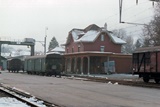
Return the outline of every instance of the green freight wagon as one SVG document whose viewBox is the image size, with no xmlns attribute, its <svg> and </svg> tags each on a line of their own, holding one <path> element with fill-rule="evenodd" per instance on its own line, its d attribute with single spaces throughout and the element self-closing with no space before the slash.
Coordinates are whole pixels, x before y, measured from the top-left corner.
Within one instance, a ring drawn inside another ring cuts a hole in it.
<svg viewBox="0 0 160 107">
<path fill-rule="evenodd" d="M 45 75 L 50 76 L 55 74 L 55 72 L 61 72 L 63 68 L 64 62 L 63 56 L 61 54 L 53 53 L 54 54 L 43 55 L 31 56 L 26 58 L 24 64 L 24 70 L 27 71 L 28 75 L 29 74 Z M 62 65 L 60 68 L 59 65 Z"/>
</svg>

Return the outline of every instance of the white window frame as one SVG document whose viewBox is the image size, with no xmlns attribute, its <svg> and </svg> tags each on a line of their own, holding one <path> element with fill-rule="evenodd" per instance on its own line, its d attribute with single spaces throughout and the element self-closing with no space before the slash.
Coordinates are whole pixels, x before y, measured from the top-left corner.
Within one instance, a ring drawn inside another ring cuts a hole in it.
<svg viewBox="0 0 160 107">
<path fill-rule="evenodd" d="M 104 41 L 104 35 L 102 33 L 101 37 L 101 41 Z"/>
<path fill-rule="evenodd" d="M 80 50 L 81 46 L 79 44 L 78 46 L 78 52 L 80 52 Z"/>
<path fill-rule="evenodd" d="M 103 52 L 105 51 L 105 46 L 100 46 L 100 51 Z"/>
</svg>

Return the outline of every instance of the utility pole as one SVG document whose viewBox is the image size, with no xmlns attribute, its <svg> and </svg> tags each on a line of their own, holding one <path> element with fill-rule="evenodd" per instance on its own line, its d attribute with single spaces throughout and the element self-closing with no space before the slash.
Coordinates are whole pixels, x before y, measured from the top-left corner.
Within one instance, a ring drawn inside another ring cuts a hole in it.
<svg viewBox="0 0 160 107">
<path fill-rule="evenodd" d="M 46 54 L 46 45 L 47 33 L 48 27 L 45 28 L 45 32 L 44 43 L 44 54 Z"/>
<path fill-rule="evenodd" d="M 122 22 L 122 12 L 123 0 L 119 0 L 119 23 L 125 23 L 132 24 L 129 22 Z M 160 2 L 160 0 L 148 0 L 153 2 L 153 6 L 154 6 L 154 2 Z M 136 0 L 136 4 L 138 5 L 138 0 Z M 135 25 L 139 25 L 141 24 L 137 24 Z M 131 23 L 134 24 L 136 23 Z"/>
<path fill-rule="evenodd" d="M 119 0 L 119 10 L 120 14 L 119 19 L 120 17 L 119 22 L 120 24 L 121 22 L 122 12 L 122 8 L 123 0 Z"/>
</svg>

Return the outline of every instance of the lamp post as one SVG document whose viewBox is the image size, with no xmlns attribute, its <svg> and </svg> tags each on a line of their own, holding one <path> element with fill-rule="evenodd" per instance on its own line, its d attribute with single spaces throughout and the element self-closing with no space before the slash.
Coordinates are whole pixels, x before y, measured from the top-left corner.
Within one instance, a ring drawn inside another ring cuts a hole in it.
<svg viewBox="0 0 160 107">
<path fill-rule="evenodd" d="M 46 43 L 47 33 L 48 27 L 45 28 L 45 32 L 44 43 L 44 54 L 46 54 Z"/>
</svg>

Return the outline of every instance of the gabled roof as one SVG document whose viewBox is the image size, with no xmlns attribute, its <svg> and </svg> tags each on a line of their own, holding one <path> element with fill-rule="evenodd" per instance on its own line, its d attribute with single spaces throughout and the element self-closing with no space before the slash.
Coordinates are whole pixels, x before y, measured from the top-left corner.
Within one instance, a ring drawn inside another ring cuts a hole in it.
<svg viewBox="0 0 160 107">
<path fill-rule="evenodd" d="M 108 35 L 111 39 L 113 43 L 118 44 L 125 44 L 126 42 L 119 38 L 115 36 L 110 32 L 107 30 L 103 28 L 101 28 L 94 24 L 90 25 L 83 30 L 84 29 L 73 29 L 70 31 L 70 35 L 68 37 L 67 42 L 66 44 L 70 42 L 71 36 L 72 36 L 74 42 L 94 42 L 101 33 L 107 33 Z"/>
<path fill-rule="evenodd" d="M 100 27 L 94 24 L 92 24 L 90 25 L 84 29 L 85 31 L 96 30 L 96 31 L 100 30 Z"/>
</svg>

